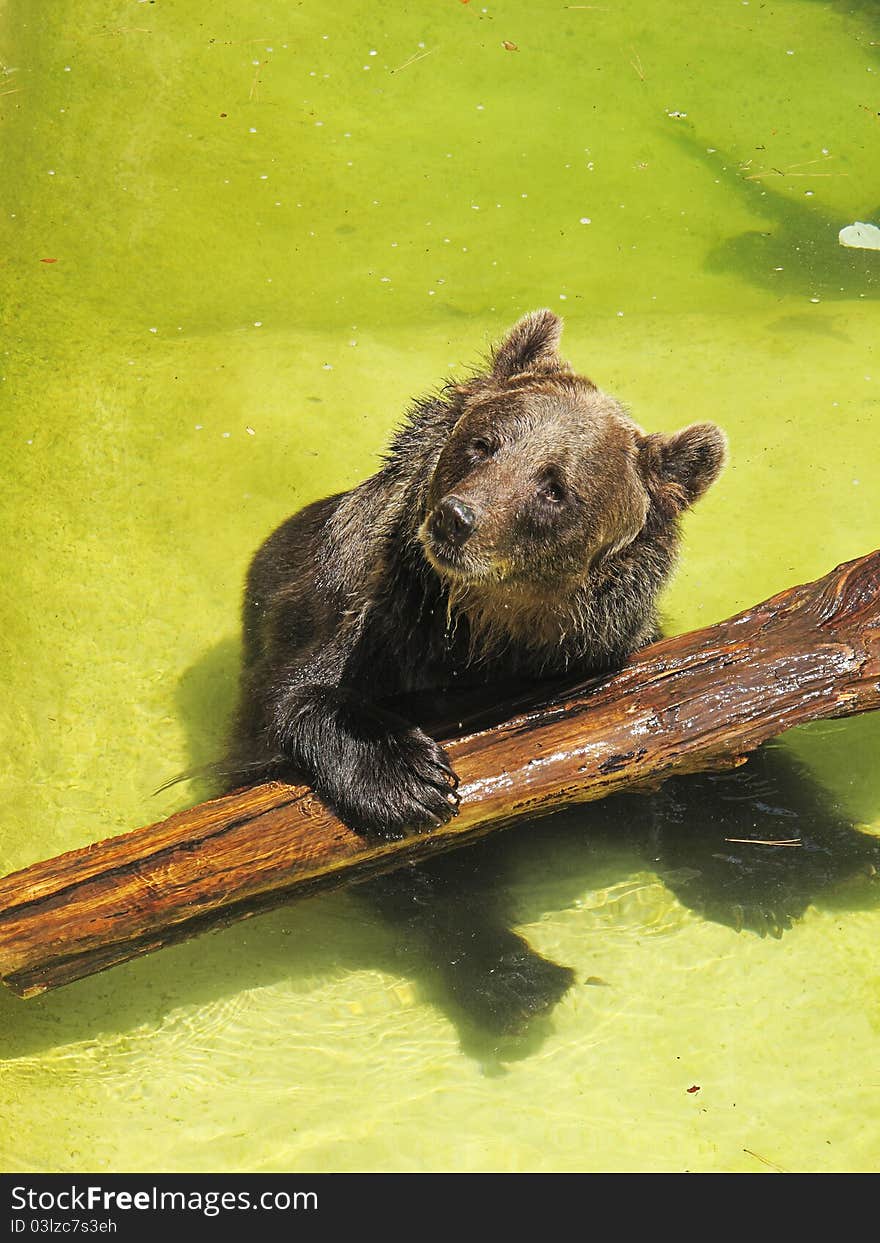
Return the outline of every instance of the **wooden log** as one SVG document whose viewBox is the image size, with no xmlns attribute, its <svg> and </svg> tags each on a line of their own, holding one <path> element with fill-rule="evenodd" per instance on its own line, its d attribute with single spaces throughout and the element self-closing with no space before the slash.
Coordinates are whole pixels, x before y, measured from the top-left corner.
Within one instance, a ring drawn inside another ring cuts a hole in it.
<svg viewBox="0 0 880 1243">
<path fill-rule="evenodd" d="M 809 720 L 850 715 L 880 707 L 880 551 L 839 567 L 815 583 L 794 587 L 728 620 L 645 648 L 616 674 L 559 692 L 549 702 L 534 702 L 509 720 L 449 741 L 448 751 L 461 780 L 462 812 L 448 826 L 394 843 L 366 840 L 344 827 L 306 787 L 274 783 L 239 791 L 176 814 L 164 821 L 36 864 L 0 880 L 0 980 L 20 996 L 32 996 L 193 935 L 267 910 L 298 896 L 353 882 L 470 842 L 491 830 L 574 802 L 594 800 L 625 789 L 654 788 L 670 775 L 736 765 L 766 739 Z"/>
</svg>

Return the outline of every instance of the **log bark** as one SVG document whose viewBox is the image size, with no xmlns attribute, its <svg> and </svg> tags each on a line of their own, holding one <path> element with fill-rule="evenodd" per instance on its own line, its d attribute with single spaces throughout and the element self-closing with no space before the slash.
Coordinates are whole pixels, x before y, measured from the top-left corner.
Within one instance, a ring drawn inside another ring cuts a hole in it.
<svg viewBox="0 0 880 1243">
<path fill-rule="evenodd" d="M 164 821 L 36 864 L 0 880 L 0 980 L 20 996 L 32 996 L 196 934 L 265 911 L 296 897 L 350 883 L 466 844 L 521 817 L 535 817 L 566 804 L 599 799 L 622 790 L 655 788 L 669 775 L 734 766 L 765 740 L 805 721 L 851 715 L 880 707 L 880 550 L 846 564 L 813 583 L 794 587 L 724 622 L 650 646 L 612 676 L 555 692 L 551 701 L 533 701 L 504 722 L 451 740 L 447 749 L 460 778 L 461 812 L 448 826 L 397 842 L 368 841 L 345 828 L 306 787 L 274 783 L 239 791 L 176 814 Z"/>
</svg>

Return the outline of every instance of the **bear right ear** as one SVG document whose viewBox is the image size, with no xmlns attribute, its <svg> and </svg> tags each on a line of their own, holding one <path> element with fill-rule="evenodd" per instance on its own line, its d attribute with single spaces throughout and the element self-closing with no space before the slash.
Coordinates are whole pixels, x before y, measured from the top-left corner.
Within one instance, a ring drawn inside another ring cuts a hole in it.
<svg viewBox="0 0 880 1243">
<path fill-rule="evenodd" d="M 562 320 L 548 308 L 529 313 L 517 322 L 504 339 L 492 352 L 492 375 L 499 378 L 508 378 L 519 373 L 534 370 L 562 370 L 567 366 L 557 353 L 563 326 Z"/>
<path fill-rule="evenodd" d="M 718 477 L 727 461 L 727 441 L 724 432 L 715 424 L 706 422 L 691 425 L 672 435 L 654 433 L 644 437 L 639 446 L 639 460 L 643 476 L 655 500 L 660 502 L 672 513 L 680 512 L 695 503 Z"/>
</svg>

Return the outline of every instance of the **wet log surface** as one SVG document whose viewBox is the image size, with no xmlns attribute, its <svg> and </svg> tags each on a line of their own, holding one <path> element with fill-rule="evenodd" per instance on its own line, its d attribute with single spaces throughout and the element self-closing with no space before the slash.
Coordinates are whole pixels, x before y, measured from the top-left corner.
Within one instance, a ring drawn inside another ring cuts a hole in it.
<svg viewBox="0 0 880 1243">
<path fill-rule="evenodd" d="M 567 804 L 600 799 L 618 791 L 653 788 L 672 775 L 734 766 L 766 740 L 798 724 L 822 718 L 848 716 L 880 707 L 880 551 L 839 567 L 816 582 L 791 588 L 729 620 L 645 648 L 614 676 L 553 692 L 553 698 L 498 706 L 510 719 L 451 740 L 447 749 L 461 781 L 461 814 L 444 828 L 396 842 L 367 841 L 342 825 L 307 788 L 275 783 L 239 791 L 176 814 L 162 822 L 36 864 L 0 880 L 0 980 L 20 996 L 32 996 L 164 946 L 272 908 L 292 898 L 350 883 L 465 844 L 523 817 L 535 817 Z"/>
</svg>

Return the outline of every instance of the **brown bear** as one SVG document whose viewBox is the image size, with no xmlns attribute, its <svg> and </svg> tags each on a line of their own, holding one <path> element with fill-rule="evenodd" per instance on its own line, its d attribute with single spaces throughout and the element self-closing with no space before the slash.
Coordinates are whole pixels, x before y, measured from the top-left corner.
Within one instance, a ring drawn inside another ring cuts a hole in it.
<svg viewBox="0 0 880 1243">
<path fill-rule="evenodd" d="M 282 775 L 303 779 L 356 831 L 391 838 L 437 826 L 456 813 L 456 779 L 441 746 L 398 710 L 400 697 L 521 678 L 582 677 L 611 669 L 657 636 L 656 599 L 675 565 L 681 515 L 716 479 L 725 461 L 725 435 L 712 423 L 697 423 L 671 435 L 645 434 L 617 402 L 558 356 L 561 320 L 547 309 L 523 317 L 496 348 L 487 369 L 415 403 L 377 473 L 350 491 L 315 502 L 286 521 L 258 551 L 249 570 L 244 601 L 244 663 L 231 769 L 250 780 Z"/>
<path fill-rule="evenodd" d="M 278 776 L 303 779 L 356 831 L 391 838 L 436 827 L 457 812 L 456 778 L 441 746 L 419 726 L 442 698 L 480 686 L 489 700 L 516 681 L 587 676 L 612 669 L 657 635 L 656 601 L 676 562 L 680 514 L 706 491 L 725 463 L 725 437 L 712 423 L 698 423 L 671 435 L 645 434 L 616 401 L 558 356 L 561 321 L 543 309 L 521 319 L 493 352 L 486 369 L 415 403 L 377 473 L 352 490 L 309 505 L 273 533 L 253 559 L 246 583 L 240 701 L 226 773 L 228 786 Z M 517 1032 L 551 1009 L 573 981 L 571 970 L 541 957 L 513 929 L 499 879 L 499 854 L 491 843 L 402 870 L 359 887 L 399 931 L 401 952 L 428 967 L 448 1010 L 477 1032 Z M 416 698 L 425 708 L 415 720 L 401 705 Z"/>
</svg>

